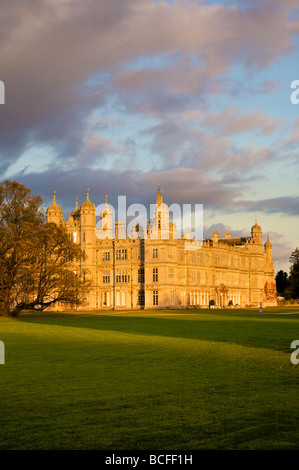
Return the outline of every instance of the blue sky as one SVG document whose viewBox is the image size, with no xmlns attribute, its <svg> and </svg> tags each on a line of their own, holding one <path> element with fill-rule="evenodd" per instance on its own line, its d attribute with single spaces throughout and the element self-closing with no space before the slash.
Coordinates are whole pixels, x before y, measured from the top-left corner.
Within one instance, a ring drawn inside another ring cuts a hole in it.
<svg viewBox="0 0 299 470">
<path fill-rule="evenodd" d="M 96 205 L 103 203 L 108 193 L 110 203 L 116 205 L 118 195 L 126 195 L 129 203 L 152 204 L 155 200 L 157 186 L 160 182 L 166 203 L 198 203 L 204 206 L 204 236 L 209 237 L 216 227 L 221 237 L 227 231 L 248 236 L 256 216 L 263 231 L 264 241 L 268 233 L 273 244 L 275 270 L 289 270 L 288 257 L 298 244 L 298 193 L 299 105 L 290 104 L 290 83 L 298 78 L 299 0 L 217 1 L 91 0 L 87 2 L 76 0 L 2 0 L 0 7 L 1 40 L 0 45 L 1 68 L 0 78 L 5 83 L 6 103 L 0 106 L 0 164 L 1 180 L 10 179 L 24 184 L 43 197 L 45 207 L 51 203 L 54 188 L 67 219 L 78 195 L 80 205 L 86 198 L 86 188 L 90 186 L 90 197 Z"/>
</svg>

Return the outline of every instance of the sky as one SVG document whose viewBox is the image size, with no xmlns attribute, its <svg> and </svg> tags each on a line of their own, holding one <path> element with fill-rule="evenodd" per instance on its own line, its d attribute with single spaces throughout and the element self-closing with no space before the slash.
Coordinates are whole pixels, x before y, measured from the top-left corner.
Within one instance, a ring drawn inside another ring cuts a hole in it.
<svg viewBox="0 0 299 470">
<path fill-rule="evenodd" d="M 167 204 L 203 204 L 204 237 L 208 239 L 216 229 L 222 238 L 227 230 L 234 236 L 248 236 L 256 218 L 263 231 L 263 241 L 269 236 L 273 246 L 274 269 L 289 271 L 289 256 L 299 244 L 299 196 L 298 192 L 299 146 L 299 104 L 291 103 L 291 83 L 299 78 L 299 0 L 230 0 L 224 1 L 184 0 L 26 0 L 0 0 L 0 79 L 5 84 L 5 104 L 0 104 L 0 179 L 17 181 L 43 197 L 45 209 L 53 201 L 53 190 L 67 220 L 78 196 L 79 205 L 85 201 L 88 187 L 91 200 L 96 206 L 103 203 L 107 194 L 109 203 L 116 207 L 118 195 L 126 195 L 128 203 L 154 204 L 159 183 Z"/>
</svg>

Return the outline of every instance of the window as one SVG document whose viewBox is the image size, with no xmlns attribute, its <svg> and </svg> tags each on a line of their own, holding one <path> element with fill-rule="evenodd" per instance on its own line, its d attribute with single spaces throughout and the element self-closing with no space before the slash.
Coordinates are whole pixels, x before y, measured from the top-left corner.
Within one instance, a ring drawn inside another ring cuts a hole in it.
<svg viewBox="0 0 299 470">
<path fill-rule="evenodd" d="M 73 238 L 74 243 L 78 242 L 77 241 L 77 233 L 75 232 L 74 231 Z"/>
<path fill-rule="evenodd" d="M 195 284 L 196 282 L 196 271 L 194 270 L 192 270 L 192 283 Z"/>
<path fill-rule="evenodd" d="M 138 250 L 138 256 L 137 254 L 138 260 L 144 260 L 144 247 L 142 246 L 143 247 L 139 247 Z"/>
<path fill-rule="evenodd" d="M 126 292 L 122 291 L 117 291 L 116 294 L 116 306 L 126 306 Z"/>
<path fill-rule="evenodd" d="M 145 282 L 144 269 L 145 268 L 139 268 L 138 271 L 138 283 L 143 283 Z"/>
<path fill-rule="evenodd" d="M 122 283 L 126 283 L 128 279 L 127 272 L 127 270 L 122 270 Z"/>
<path fill-rule="evenodd" d="M 161 214 L 159 211 L 158 216 L 158 229 L 161 229 Z"/>
<path fill-rule="evenodd" d="M 126 269 L 120 270 L 122 269 L 117 269 L 115 273 L 116 273 L 115 279 L 116 281 L 116 283 L 125 283 L 130 282 L 130 275 L 127 274 L 127 270 Z"/>
<path fill-rule="evenodd" d="M 116 260 L 126 260 L 127 258 L 127 249 L 117 249 L 116 252 Z"/>
<path fill-rule="evenodd" d="M 110 292 L 102 292 L 102 306 L 110 306 Z"/>
<path fill-rule="evenodd" d="M 108 283 L 109 285 L 110 281 L 110 271 L 104 270 L 103 273 L 103 283 Z"/>
<path fill-rule="evenodd" d="M 158 305 L 158 292 L 159 291 L 155 290 L 153 292 L 153 304 L 154 306 Z"/>
<path fill-rule="evenodd" d="M 173 247 L 169 247 L 168 253 L 168 257 L 172 259 L 174 258 L 174 252 Z"/>
<path fill-rule="evenodd" d="M 140 306 L 144 306 L 145 304 L 145 293 L 143 289 L 141 289 L 140 291 L 139 289 L 138 296 L 138 305 Z"/>
<path fill-rule="evenodd" d="M 158 282 L 158 268 L 154 268 L 153 271 L 153 282 Z"/>
<path fill-rule="evenodd" d="M 169 282 L 174 282 L 174 268 L 169 268 L 168 275 L 169 273 Z"/>
<path fill-rule="evenodd" d="M 180 260 L 183 261 L 185 260 L 185 254 L 183 250 L 180 252 Z"/>
<path fill-rule="evenodd" d="M 156 259 L 158 258 L 158 249 L 159 248 L 155 247 L 153 249 L 153 258 Z"/>
<path fill-rule="evenodd" d="M 105 261 L 109 261 L 110 259 L 110 250 L 103 250 L 102 255 L 102 260 Z"/>
</svg>

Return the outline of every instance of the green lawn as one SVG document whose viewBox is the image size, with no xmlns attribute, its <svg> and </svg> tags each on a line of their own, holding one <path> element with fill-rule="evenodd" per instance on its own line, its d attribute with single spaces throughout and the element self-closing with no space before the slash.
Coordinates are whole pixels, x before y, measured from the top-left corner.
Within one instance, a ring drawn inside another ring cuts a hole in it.
<svg viewBox="0 0 299 470">
<path fill-rule="evenodd" d="M 282 315 L 278 312 L 299 312 L 299 307 L 278 309 L 266 309 L 262 315 L 256 310 L 212 310 L 116 312 L 93 316 L 77 314 L 24 314 L 15 319 L 0 317 L 0 338 L 5 344 L 5 364 L 0 366 L 0 449 L 82 449 L 131 450 L 262 449 L 299 449 L 299 399 L 299 366 L 290 362 L 290 343 L 299 338 L 299 314 Z"/>
</svg>

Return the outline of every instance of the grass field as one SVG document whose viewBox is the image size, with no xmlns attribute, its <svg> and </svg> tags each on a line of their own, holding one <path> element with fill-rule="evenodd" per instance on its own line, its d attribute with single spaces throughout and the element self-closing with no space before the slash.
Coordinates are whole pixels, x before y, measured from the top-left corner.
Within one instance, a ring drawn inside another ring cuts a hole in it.
<svg viewBox="0 0 299 470">
<path fill-rule="evenodd" d="M 0 339 L 5 343 L 5 364 L 0 366 L 0 449 L 26 449 L 185 450 L 208 449 L 299 449 L 299 399 L 299 366 L 290 362 L 290 343 L 299 338 L 299 314 L 279 314 L 279 312 L 299 312 L 299 307 L 276 309 L 266 309 L 262 315 L 256 310 L 211 310 L 120 312 L 91 314 L 24 314 L 16 319 L 0 318 Z"/>
</svg>

